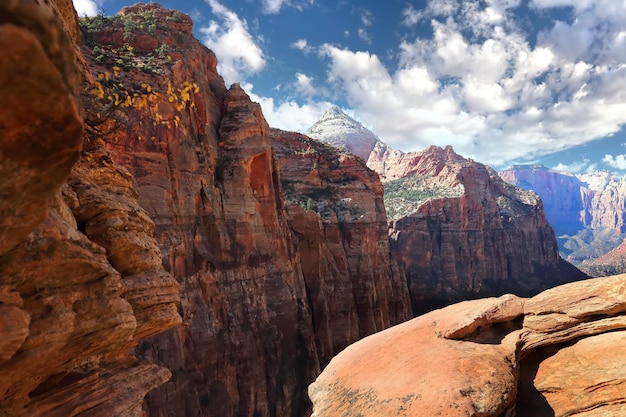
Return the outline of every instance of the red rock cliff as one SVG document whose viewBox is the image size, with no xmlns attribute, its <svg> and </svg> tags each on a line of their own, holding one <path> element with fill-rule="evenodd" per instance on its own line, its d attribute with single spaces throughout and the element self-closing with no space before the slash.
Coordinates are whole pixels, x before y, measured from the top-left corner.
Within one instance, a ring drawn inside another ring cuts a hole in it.
<svg viewBox="0 0 626 417">
<path fill-rule="evenodd" d="M 513 187 L 500 179 L 496 172 L 485 166 L 457 155 L 451 148 L 432 147 L 422 152 L 401 155 L 397 163 L 386 159 L 386 178 L 395 180 L 386 182 L 386 204 L 393 219 L 390 232 L 392 250 L 407 274 L 414 312 L 422 312 L 453 302 L 465 299 L 511 292 L 521 295 L 530 295 L 557 284 L 584 278 L 584 274 L 560 259 L 554 233 L 545 218 L 541 202 L 535 193 Z"/>
<path fill-rule="evenodd" d="M 0 178 L 2 225 L 0 229 L 0 416 L 44 416 L 109 415 L 135 417 L 142 416 L 141 403 L 146 392 L 170 377 L 167 369 L 145 362 L 139 362 L 129 351 L 141 338 L 160 332 L 181 322 L 175 304 L 178 299 L 178 285 L 163 268 L 159 251 L 153 236 L 153 224 L 138 204 L 133 178 L 88 134 L 84 136 L 81 108 L 81 80 L 88 82 L 91 78 L 80 55 L 76 55 L 77 18 L 70 1 L 10 1 L 0 3 L 0 84 L 3 95 L 0 112 Z"/>
<path fill-rule="evenodd" d="M 128 168 L 137 180 L 140 204 L 155 222 L 155 232 L 166 268 L 180 283 L 183 326 L 165 335 L 142 342 L 138 349 L 140 355 L 162 362 L 173 372 L 172 379 L 147 397 L 147 408 L 151 416 L 195 416 L 300 415 L 306 411 L 304 388 L 318 370 L 306 296 L 297 267 L 297 255 L 290 241 L 269 140 L 269 130 L 258 105 L 253 103 L 237 84 L 228 91 L 217 74 L 215 56 L 192 37 L 190 18 L 156 6 L 140 4 L 123 10 L 121 17 L 96 31 L 99 47 L 106 59 L 98 66 L 96 52 L 87 56 L 97 73 L 112 73 L 126 41 L 114 28 L 125 19 L 154 19 L 158 24 L 156 36 L 170 51 L 159 56 L 159 70 L 145 72 L 130 61 L 120 72 L 119 80 L 126 89 L 143 82 L 156 94 L 149 107 L 125 109 L 129 124 L 123 117 L 105 138 L 117 161 Z M 144 45 L 142 36 L 135 36 L 131 42 L 135 57 L 151 53 L 154 45 Z M 183 108 L 175 109 L 182 101 L 170 99 L 186 83 L 195 83 Z"/>
<path fill-rule="evenodd" d="M 155 223 L 155 232 L 166 269 L 180 282 L 183 325 L 171 332 L 139 343 L 138 353 L 165 365 L 172 371 L 172 379 L 147 397 L 146 408 L 150 416 L 302 416 L 311 411 L 305 388 L 320 371 L 317 346 L 324 346 L 322 361 L 350 342 L 405 318 L 407 301 L 400 303 L 399 282 L 384 282 L 391 276 L 387 246 L 376 248 L 380 241 L 355 236 L 363 230 L 372 229 L 372 239 L 379 239 L 385 221 L 379 206 L 375 221 L 368 224 L 356 222 L 352 230 L 335 230 L 332 238 L 320 235 L 322 248 L 349 242 L 363 247 L 335 250 L 321 256 L 341 266 L 340 273 L 327 276 L 336 281 L 318 284 L 346 295 L 330 303 L 307 291 L 315 288 L 303 276 L 303 270 L 314 262 L 309 251 L 299 247 L 285 210 L 278 166 L 272 152 L 269 129 L 258 104 L 253 103 L 238 84 L 226 89 L 216 70 L 216 57 L 191 36 L 191 20 L 186 16 L 154 5 L 139 4 L 106 21 L 90 20 L 84 28 L 88 60 L 98 77 L 104 95 L 96 88 L 94 92 L 106 106 L 119 100 L 120 106 L 99 128 L 115 160 L 129 170 L 137 181 L 140 203 Z M 125 33 L 129 19 L 150 22 L 155 31 L 148 39 L 139 32 Z M 380 204 L 380 188 L 367 204 Z M 365 275 L 358 286 L 352 282 L 358 270 Z M 369 266 L 385 275 L 374 277 L 364 269 Z M 297 221 L 292 221 L 294 231 L 303 225 Z M 327 308 L 327 316 L 317 314 Z M 360 252 L 363 264 L 356 262 Z M 289 217 L 299 216 L 292 209 Z"/>
<path fill-rule="evenodd" d="M 317 347 L 322 367 L 337 353 L 358 339 L 408 319 L 411 315 L 406 279 L 391 257 L 387 234 L 387 221 L 383 201 L 383 189 L 377 175 L 366 167 L 361 159 L 300 134 L 272 130 L 272 144 L 281 169 L 282 184 L 288 203 L 289 223 L 298 237 L 301 265 L 313 315 Z"/>
</svg>

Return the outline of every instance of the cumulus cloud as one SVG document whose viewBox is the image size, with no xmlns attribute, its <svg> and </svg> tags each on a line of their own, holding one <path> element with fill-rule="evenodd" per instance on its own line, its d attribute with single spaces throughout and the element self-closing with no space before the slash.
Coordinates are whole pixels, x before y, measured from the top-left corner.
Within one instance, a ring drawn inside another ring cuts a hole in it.
<svg viewBox="0 0 626 417">
<path fill-rule="evenodd" d="M 208 26 L 200 29 L 203 36 L 203 43 L 215 52 L 219 59 L 218 70 L 228 84 L 243 81 L 246 75 L 257 73 L 265 67 L 266 59 L 260 45 L 261 39 L 254 37 L 249 31 L 246 20 L 241 18 L 235 13 L 216 0 L 207 0 L 214 15 L 218 17 L 220 21 L 211 21 Z"/>
<path fill-rule="evenodd" d="M 86 16 L 93 16 L 97 15 L 99 5 L 93 0 L 73 0 L 74 7 L 79 17 Z"/>
<path fill-rule="evenodd" d="M 614 155 L 606 154 L 602 161 L 603 162 L 609 166 L 616 169 L 621 170 L 626 170 L 626 155 L 622 154 L 618 155 Z"/>
<path fill-rule="evenodd" d="M 246 89 L 252 101 L 260 103 L 265 118 L 270 126 L 290 131 L 304 132 L 318 120 L 325 111 L 334 104 L 327 101 L 309 102 L 301 104 L 294 100 L 286 100 L 278 102 L 273 98 L 260 96 L 252 92 L 252 88 L 248 85 Z"/>
<path fill-rule="evenodd" d="M 588 159 L 584 159 L 581 161 L 575 161 L 569 164 L 560 163 L 553 167 L 552 168 L 553 170 L 569 172 L 576 173 L 590 172 L 590 170 L 595 170 L 596 166 L 595 164 L 590 164 L 590 161 Z"/>
<path fill-rule="evenodd" d="M 432 144 L 453 145 L 459 153 L 496 166 L 504 166 L 514 160 L 527 160 L 582 144 L 616 132 L 626 123 L 626 91 L 615 86 L 626 85 L 626 37 L 626 4 L 612 0 L 533 0 L 534 9 L 571 5 L 573 16 L 570 22 L 557 22 L 540 33 L 536 42 L 530 42 L 512 12 L 521 5 L 521 0 L 431 0 L 423 10 L 408 6 L 403 11 L 404 25 L 430 22 L 433 33 L 431 38 L 406 38 L 400 43 L 397 67 L 386 67 L 376 54 L 366 51 L 355 51 L 329 44 L 318 46 L 318 54 L 327 64 L 327 80 L 339 96 L 391 146 L 405 151 L 422 149 Z M 576 40 L 565 42 L 569 36 Z"/>
<path fill-rule="evenodd" d="M 313 78 L 302 73 L 297 72 L 296 75 L 296 80 L 295 87 L 298 92 L 303 95 L 308 96 L 312 96 L 316 94 L 317 90 L 313 85 Z"/>
<path fill-rule="evenodd" d="M 292 48 L 297 49 L 306 53 L 309 53 L 313 51 L 313 48 L 309 45 L 307 40 L 305 39 L 298 39 L 290 45 Z"/>
</svg>

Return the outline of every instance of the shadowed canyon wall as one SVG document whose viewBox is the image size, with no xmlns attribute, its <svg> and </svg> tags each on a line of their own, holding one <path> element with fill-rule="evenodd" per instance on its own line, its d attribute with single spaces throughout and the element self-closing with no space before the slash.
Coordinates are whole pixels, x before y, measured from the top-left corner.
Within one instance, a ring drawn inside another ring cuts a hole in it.
<svg viewBox="0 0 626 417">
<path fill-rule="evenodd" d="M 116 162 L 126 167 L 136 179 L 140 204 L 155 223 L 155 232 L 165 267 L 180 283 L 182 327 L 139 343 L 137 354 L 168 367 L 173 375 L 170 381 L 147 395 L 146 410 L 150 416 L 303 416 L 311 410 L 305 389 L 331 357 L 353 341 L 409 318 L 406 284 L 396 267 L 390 263 L 381 185 L 361 161 L 350 160 L 349 169 L 359 174 L 349 181 L 363 191 L 363 209 L 372 210 L 365 219 L 343 218 L 326 227 L 317 215 L 293 206 L 285 207 L 279 166 L 271 148 L 270 131 L 258 105 L 236 84 L 227 89 L 217 72 L 215 55 L 192 37 L 189 17 L 153 5 L 139 5 L 123 9 L 120 15 L 102 24 L 94 20 L 84 29 L 92 42 L 85 45 L 86 58 L 107 94 L 131 92 L 140 104 L 127 106 L 103 124 L 107 130 L 102 137 Z M 154 21 L 160 53 L 138 33 L 132 37 L 122 35 L 127 19 Z M 307 158 L 295 155 L 282 174 L 283 182 L 301 182 L 300 173 L 289 169 Z M 336 163 L 337 155 L 329 150 L 320 161 L 320 166 Z M 324 192 L 324 184 L 319 183 L 317 192 Z M 130 58 L 126 41 L 133 50 Z M 146 65 L 155 60 L 159 67 Z M 312 265 L 321 266 L 313 274 Z"/>
<path fill-rule="evenodd" d="M 483 165 L 457 155 L 450 147 L 444 148 L 433 147 L 418 153 L 404 154 L 396 164 L 387 161 L 387 178 L 394 178 L 393 170 L 403 173 L 398 179 L 387 183 L 387 206 L 396 208 L 390 232 L 392 250 L 407 275 L 414 313 L 426 312 L 438 307 L 463 300 L 508 293 L 529 296 L 556 285 L 585 278 L 585 274 L 560 258 L 554 232 L 545 219 L 541 202 L 535 193 L 514 187 L 500 179 L 495 171 Z M 402 196 L 391 187 L 399 183 L 427 195 L 417 206 L 406 205 L 406 201 L 394 201 L 393 195 Z"/>
</svg>

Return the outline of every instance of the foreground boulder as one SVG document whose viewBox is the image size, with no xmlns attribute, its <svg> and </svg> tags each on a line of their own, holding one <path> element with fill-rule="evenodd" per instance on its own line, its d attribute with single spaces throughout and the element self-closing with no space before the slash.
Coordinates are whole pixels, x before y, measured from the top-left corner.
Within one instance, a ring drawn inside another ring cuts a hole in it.
<svg viewBox="0 0 626 417">
<path fill-rule="evenodd" d="M 340 353 L 309 388 L 315 417 L 384 416 L 559 416 L 582 415 L 587 417 L 624 415 L 626 399 L 626 274 L 567 284 L 544 292 L 530 299 L 506 295 L 502 297 L 463 302 L 432 312 L 359 341 Z"/>
</svg>

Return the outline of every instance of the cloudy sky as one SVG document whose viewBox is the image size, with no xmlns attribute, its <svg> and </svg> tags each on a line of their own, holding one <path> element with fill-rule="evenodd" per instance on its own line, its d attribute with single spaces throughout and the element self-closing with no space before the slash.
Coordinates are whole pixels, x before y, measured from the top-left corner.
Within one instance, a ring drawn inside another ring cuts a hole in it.
<svg viewBox="0 0 626 417">
<path fill-rule="evenodd" d="M 337 104 L 370 129 L 392 148 L 410 151 L 433 145 L 452 145 L 459 154 L 502 169 L 512 163 L 542 162 L 549 166 L 580 172 L 599 168 L 626 174 L 626 75 L 626 0 L 363 0 L 359 1 L 329 0 L 161 0 L 163 6 L 178 9 L 193 16 L 195 35 L 217 54 L 220 72 L 228 83 L 240 82 L 256 102 L 260 102 L 269 125 L 289 130 L 304 131 L 332 104 Z M 103 11 L 109 15 L 132 2 L 121 0 L 73 0 L 80 15 Z"/>
</svg>

